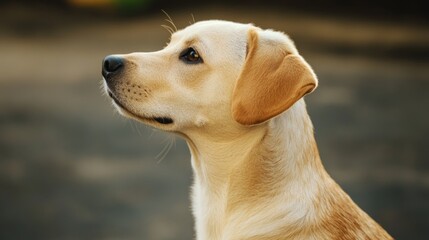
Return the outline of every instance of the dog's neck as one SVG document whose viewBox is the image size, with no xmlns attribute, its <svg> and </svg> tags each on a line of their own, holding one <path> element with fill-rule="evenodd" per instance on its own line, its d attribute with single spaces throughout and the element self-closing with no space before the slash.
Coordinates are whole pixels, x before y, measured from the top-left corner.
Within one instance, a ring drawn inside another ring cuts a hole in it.
<svg viewBox="0 0 429 240">
<path fill-rule="evenodd" d="M 302 215 L 308 214 L 308 205 L 317 193 L 319 188 L 319 182 L 323 182 L 329 177 L 323 168 L 321 163 L 314 138 L 312 125 L 306 110 L 304 101 L 300 100 L 286 112 L 276 118 L 258 126 L 250 127 L 236 134 L 228 133 L 232 136 L 229 141 L 219 141 L 225 137 L 217 138 L 216 134 L 210 135 L 200 135 L 195 138 L 188 139 L 188 144 L 191 151 L 195 181 L 193 196 L 194 214 L 197 219 L 197 234 L 209 236 L 208 239 L 216 239 L 216 231 L 225 230 L 224 219 L 227 214 L 231 215 L 234 210 L 247 209 L 251 206 L 256 207 L 255 202 L 259 202 L 261 206 L 266 205 L 265 199 L 273 199 L 273 195 L 284 196 L 286 191 L 293 194 L 285 199 L 281 199 L 285 211 L 290 201 L 290 211 L 302 209 L 300 213 L 294 214 L 298 222 Z M 291 218 L 291 224 L 295 220 Z M 299 206 L 295 204 L 304 204 Z"/>
<path fill-rule="evenodd" d="M 321 165 L 313 133 L 313 127 L 306 110 L 304 101 L 302 99 L 280 116 L 261 125 L 228 132 L 229 138 L 223 135 L 219 137 L 220 134 L 200 134 L 192 138 L 188 138 L 188 145 L 190 149 L 192 157 L 192 164 L 196 179 L 202 183 L 213 186 L 214 188 L 228 182 L 232 175 L 237 175 L 237 170 L 241 172 L 240 168 L 249 164 L 252 159 L 254 159 L 251 164 L 257 165 L 262 164 L 280 164 L 279 169 L 273 168 L 277 171 L 283 171 L 284 177 L 294 175 L 298 175 L 302 169 L 313 169 L 313 167 L 320 168 Z M 269 156 L 270 159 L 255 159 L 259 155 Z"/>
<path fill-rule="evenodd" d="M 224 139 L 219 138 L 215 135 L 207 136 L 198 136 L 196 141 L 188 140 L 188 145 L 190 149 L 192 157 L 192 165 L 196 180 L 209 188 L 214 190 L 218 187 L 222 186 L 227 182 L 229 177 L 233 170 L 242 163 L 243 163 L 254 147 L 258 145 L 261 142 L 265 132 L 264 128 L 259 127 L 254 129 L 251 131 L 246 131 L 231 133 L 231 138 Z"/>
</svg>

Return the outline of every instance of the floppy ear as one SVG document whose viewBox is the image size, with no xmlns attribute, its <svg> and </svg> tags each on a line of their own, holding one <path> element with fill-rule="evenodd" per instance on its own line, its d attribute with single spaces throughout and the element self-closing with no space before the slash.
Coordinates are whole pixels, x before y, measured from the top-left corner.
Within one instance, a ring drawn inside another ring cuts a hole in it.
<svg viewBox="0 0 429 240">
<path fill-rule="evenodd" d="M 311 68 L 299 54 L 293 54 L 287 51 L 286 46 L 288 40 L 284 35 L 280 38 L 270 39 L 260 38 L 256 30 L 251 29 L 248 35 L 248 52 L 243 69 L 237 81 L 233 92 L 232 103 L 232 114 L 234 119 L 238 122 L 245 125 L 251 125 L 261 123 L 285 111 L 306 94 L 311 92 L 317 87 L 317 79 Z M 281 33 L 274 33 L 278 35 Z"/>
</svg>

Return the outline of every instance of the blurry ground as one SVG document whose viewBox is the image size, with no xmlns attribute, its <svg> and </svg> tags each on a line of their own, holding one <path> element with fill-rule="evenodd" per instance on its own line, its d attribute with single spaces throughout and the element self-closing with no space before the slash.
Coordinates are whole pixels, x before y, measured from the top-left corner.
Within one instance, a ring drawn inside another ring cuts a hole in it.
<svg viewBox="0 0 429 240">
<path fill-rule="evenodd" d="M 0 239 L 193 239 L 193 222 L 189 208 L 188 192 L 192 179 L 189 156 L 185 143 L 180 138 L 161 162 L 159 155 L 171 137 L 123 118 L 114 113 L 109 101 L 99 90 L 101 58 L 112 53 L 159 50 L 168 40 L 168 34 L 160 25 L 165 23 L 161 13 L 139 18 L 110 20 L 60 11 L 52 12 L 24 8 L 17 11 L 6 8 L 0 10 L 0 203 Z M 254 23 L 258 26 L 286 31 L 295 41 L 298 48 L 319 76 L 320 86 L 317 91 L 306 98 L 309 111 L 314 123 L 322 159 L 329 172 L 357 203 L 398 239 L 428 239 L 429 203 L 429 125 L 429 78 L 429 30 L 426 26 L 363 20 L 354 20 L 261 10 L 207 9 L 192 10 L 197 20 L 215 18 Z M 169 12 L 180 27 L 184 27 L 191 19 L 190 12 Z"/>
</svg>

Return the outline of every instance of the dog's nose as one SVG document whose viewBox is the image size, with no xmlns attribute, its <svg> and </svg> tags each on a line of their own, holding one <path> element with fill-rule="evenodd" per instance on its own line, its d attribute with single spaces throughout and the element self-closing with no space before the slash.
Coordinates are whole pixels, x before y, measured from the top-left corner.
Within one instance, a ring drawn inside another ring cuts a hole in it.
<svg viewBox="0 0 429 240">
<path fill-rule="evenodd" d="M 123 67 L 124 63 L 122 58 L 117 56 L 111 55 L 104 58 L 102 66 L 102 73 L 103 77 L 107 80 L 109 76 L 116 72 L 117 72 Z"/>
</svg>

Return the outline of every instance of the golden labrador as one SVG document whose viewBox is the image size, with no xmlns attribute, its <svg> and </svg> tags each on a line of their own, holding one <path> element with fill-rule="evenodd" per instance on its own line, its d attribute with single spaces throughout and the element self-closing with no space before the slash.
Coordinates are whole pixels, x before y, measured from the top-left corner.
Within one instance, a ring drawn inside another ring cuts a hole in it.
<svg viewBox="0 0 429 240">
<path fill-rule="evenodd" d="M 303 96 L 313 91 L 318 86 L 318 81 L 312 69 L 299 54 L 292 41 L 283 33 L 270 30 L 264 30 L 249 24 L 242 24 L 224 21 L 212 20 L 196 23 L 173 34 L 170 43 L 162 50 L 155 52 L 107 56 L 103 63 L 103 74 L 105 81 L 105 88 L 120 113 L 154 127 L 179 134 L 185 138 L 190 149 L 194 174 L 194 184 L 192 190 L 192 205 L 197 239 L 221 240 L 306 239 L 393 239 L 378 224 L 356 205 L 328 174 L 322 165 L 313 133 L 313 127 L 305 106 Z"/>
</svg>

